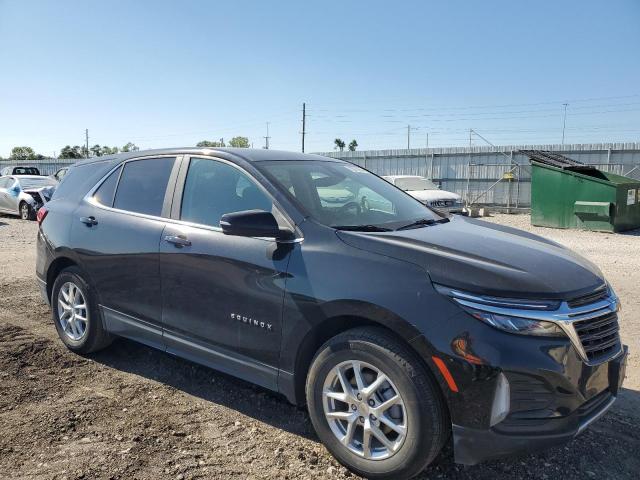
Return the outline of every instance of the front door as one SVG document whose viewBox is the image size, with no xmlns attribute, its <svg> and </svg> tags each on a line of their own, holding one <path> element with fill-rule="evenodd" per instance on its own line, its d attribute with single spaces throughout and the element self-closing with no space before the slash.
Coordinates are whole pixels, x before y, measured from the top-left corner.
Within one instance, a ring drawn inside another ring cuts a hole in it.
<svg viewBox="0 0 640 480">
<path fill-rule="evenodd" d="M 269 239 L 224 235 L 218 223 L 224 213 L 255 209 L 273 211 L 275 207 L 269 195 L 245 172 L 233 164 L 208 158 L 192 157 L 177 186 L 174 211 L 175 223 L 167 223 L 160 242 L 164 337 L 168 350 L 264 386 L 275 388 L 280 347 L 282 306 L 289 248 Z"/>
</svg>

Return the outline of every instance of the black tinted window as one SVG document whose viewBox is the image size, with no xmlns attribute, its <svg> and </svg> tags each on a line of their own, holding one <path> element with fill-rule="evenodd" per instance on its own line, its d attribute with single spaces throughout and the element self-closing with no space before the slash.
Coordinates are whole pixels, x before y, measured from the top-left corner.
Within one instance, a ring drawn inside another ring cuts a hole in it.
<svg viewBox="0 0 640 480">
<path fill-rule="evenodd" d="M 219 226 L 219 222 L 223 214 L 240 211 L 257 209 L 272 212 L 272 202 L 264 192 L 246 175 L 235 167 L 217 161 L 205 159 L 192 159 L 188 171 L 184 189 L 181 211 L 181 219 L 187 221 L 206 225 Z"/>
<path fill-rule="evenodd" d="M 13 174 L 16 175 L 40 175 L 40 173 L 38 169 L 34 167 L 15 167 L 13 170 Z"/>
<path fill-rule="evenodd" d="M 114 208 L 156 216 L 161 214 L 166 189 L 175 158 L 160 158 L 131 161 L 125 164 L 115 195 Z"/>
<path fill-rule="evenodd" d="M 94 194 L 94 199 L 101 204 L 107 206 L 112 207 L 113 201 L 119 175 L 121 168 L 117 168 L 114 172 L 111 173 Z"/>
</svg>

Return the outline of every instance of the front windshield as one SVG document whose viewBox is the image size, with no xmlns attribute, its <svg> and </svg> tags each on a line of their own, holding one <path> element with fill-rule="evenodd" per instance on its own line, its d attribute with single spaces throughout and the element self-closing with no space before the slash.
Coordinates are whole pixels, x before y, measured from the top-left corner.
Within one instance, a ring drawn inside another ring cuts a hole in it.
<svg viewBox="0 0 640 480">
<path fill-rule="evenodd" d="M 39 178 L 23 178 L 19 179 L 19 183 L 23 189 L 37 188 L 51 186 L 55 186 L 56 182 L 50 178 L 44 177 Z"/>
<path fill-rule="evenodd" d="M 408 177 L 406 178 L 397 178 L 395 181 L 395 185 L 399 188 L 405 191 L 434 190 L 436 190 L 439 188 L 429 180 L 423 177 Z"/>
<path fill-rule="evenodd" d="M 272 162 L 260 162 L 260 166 L 276 185 L 301 206 L 305 212 L 322 224 L 333 227 L 378 227 L 382 229 L 394 229 L 418 220 L 437 221 L 443 218 L 416 200 L 396 188 L 386 181 L 355 165 L 335 162 L 315 161 L 276 161 Z"/>
</svg>

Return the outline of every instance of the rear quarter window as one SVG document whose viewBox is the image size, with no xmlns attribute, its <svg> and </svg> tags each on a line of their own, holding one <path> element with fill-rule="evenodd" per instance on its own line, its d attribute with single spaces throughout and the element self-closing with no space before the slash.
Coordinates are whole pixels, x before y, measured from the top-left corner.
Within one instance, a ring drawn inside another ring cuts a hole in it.
<svg viewBox="0 0 640 480">
<path fill-rule="evenodd" d="M 75 166 L 70 167 L 62 182 L 57 186 L 53 195 L 52 200 L 56 200 L 73 197 L 80 198 L 87 194 L 96 184 L 114 165 L 115 161 L 113 159 L 103 161 Z"/>
</svg>

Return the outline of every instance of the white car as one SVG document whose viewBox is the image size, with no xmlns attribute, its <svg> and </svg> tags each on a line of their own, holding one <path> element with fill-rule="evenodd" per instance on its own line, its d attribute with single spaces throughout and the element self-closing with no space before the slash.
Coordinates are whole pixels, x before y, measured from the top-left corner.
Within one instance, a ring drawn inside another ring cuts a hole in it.
<svg viewBox="0 0 640 480">
<path fill-rule="evenodd" d="M 5 176 L 0 176 L 0 213 L 20 216 L 24 220 L 35 220 L 38 209 L 49 201 L 58 182 L 46 176 L 32 175 L 9 175 Z"/>
<path fill-rule="evenodd" d="M 383 178 L 397 187 L 403 190 L 424 204 L 432 208 L 452 213 L 462 213 L 464 206 L 461 196 L 452 192 L 441 190 L 432 182 L 428 179 L 422 176 L 400 175 L 394 175 L 392 176 L 384 176 Z"/>
</svg>

